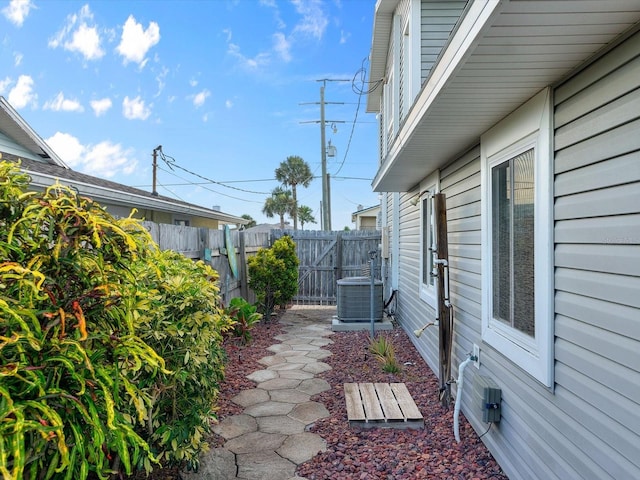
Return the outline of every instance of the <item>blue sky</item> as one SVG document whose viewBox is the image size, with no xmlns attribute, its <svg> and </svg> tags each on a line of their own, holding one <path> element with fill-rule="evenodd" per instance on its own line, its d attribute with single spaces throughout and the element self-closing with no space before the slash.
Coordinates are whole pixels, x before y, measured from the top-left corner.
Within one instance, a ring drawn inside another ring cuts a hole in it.
<svg viewBox="0 0 640 480">
<path fill-rule="evenodd" d="M 367 66 L 375 1 L 369 0 L 107 0 L 83 2 L 72 0 L 16 0 L 0 2 L 2 40 L 0 93 L 72 169 L 151 191 L 153 149 L 158 146 L 176 162 L 173 169 L 161 161 L 158 176 L 158 193 L 206 207 L 220 206 L 224 212 L 236 215 L 249 214 L 260 223 L 278 221 L 266 218 L 261 212 L 267 194 L 277 185 L 273 172 L 288 155 L 299 155 L 309 163 L 314 174 L 320 177 L 320 79 L 349 80 L 326 83 L 325 100 L 344 104 L 326 104 L 327 140 L 337 147 L 337 157 L 327 159 L 331 176 L 332 229 L 352 228 L 351 215 L 360 205 L 367 207 L 379 202 L 370 185 L 377 167 L 377 128 L 375 116 L 365 113 L 366 96 L 353 92 L 352 80 L 362 88 L 360 69 Z M 297 195 L 301 204 L 311 206 L 318 224 L 307 227 L 320 229 L 321 178 L 317 178 Z"/>
</svg>

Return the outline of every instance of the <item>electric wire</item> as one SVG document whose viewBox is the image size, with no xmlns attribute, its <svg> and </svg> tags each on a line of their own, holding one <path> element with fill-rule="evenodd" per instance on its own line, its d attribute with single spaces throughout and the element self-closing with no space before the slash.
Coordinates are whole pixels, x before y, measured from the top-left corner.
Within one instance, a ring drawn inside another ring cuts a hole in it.
<svg viewBox="0 0 640 480">
<path fill-rule="evenodd" d="M 255 191 L 244 189 L 237 187 L 226 185 L 222 183 L 206 177 L 187 169 L 177 164 L 176 160 L 171 156 L 165 154 L 160 148 L 159 153 L 160 157 L 171 170 L 177 168 L 189 174 L 214 184 L 231 189 L 243 192 L 248 193 L 263 195 L 270 195 L 270 192 L 263 192 Z"/>
<path fill-rule="evenodd" d="M 351 83 L 352 85 L 352 91 L 358 95 L 358 99 L 354 119 L 342 162 L 337 170 L 332 176 L 336 176 L 342 169 L 346 161 L 350 148 L 358 118 L 362 97 L 365 94 L 369 94 L 376 90 L 383 81 L 382 79 L 372 82 L 366 82 L 366 69 L 365 64 L 367 60 L 366 56 L 362 61 L 361 68 L 355 73 Z M 360 86 L 356 87 L 356 78 L 360 75 Z M 368 83 L 372 83 L 371 87 L 365 91 L 363 87 Z"/>
<path fill-rule="evenodd" d="M 489 423 L 489 426 L 484 433 L 479 436 L 478 439 L 480 439 L 488 433 L 491 428 L 493 424 L 491 423 Z"/>
<path fill-rule="evenodd" d="M 219 195 L 236 200 L 242 201 L 250 203 L 263 203 L 260 201 L 252 200 L 248 200 L 245 198 L 238 197 L 219 192 L 205 186 L 201 184 L 195 184 L 182 177 L 181 177 L 174 172 L 169 170 L 164 169 L 161 167 L 156 167 L 160 170 L 182 180 L 184 180 L 188 183 L 182 185 L 195 185 L 206 190 Z"/>
</svg>

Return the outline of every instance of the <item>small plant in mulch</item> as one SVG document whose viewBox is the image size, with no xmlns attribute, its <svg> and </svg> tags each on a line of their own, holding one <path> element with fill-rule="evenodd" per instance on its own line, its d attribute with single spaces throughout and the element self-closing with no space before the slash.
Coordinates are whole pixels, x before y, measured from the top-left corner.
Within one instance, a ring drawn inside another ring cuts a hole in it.
<svg viewBox="0 0 640 480">
<path fill-rule="evenodd" d="M 400 366 L 395 356 L 395 350 L 391 339 L 385 335 L 379 334 L 378 336 L 369 340 L 369 351 L 381 365 L 383 371 L 387 373 L 400 373 Z"/>
<path fill-rule="evenodd" d="M 229 305 L 226 310 L 227 315 L 234 321 L 231 333 L 232 337 L 239 340 L 244 346 L 252 341 L 252 328 L 263 318 L 262 314 L 257 312 L 257 307 L 251 304 L 242 298 L 238 297 L 230 300 Z"/>
</svg>

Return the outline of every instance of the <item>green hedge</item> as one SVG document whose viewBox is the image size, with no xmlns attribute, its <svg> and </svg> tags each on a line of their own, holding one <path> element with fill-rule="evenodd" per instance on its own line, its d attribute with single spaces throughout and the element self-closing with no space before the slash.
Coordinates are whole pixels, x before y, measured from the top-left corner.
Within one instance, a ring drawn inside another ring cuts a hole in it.
<svg viewBox="0 0 640 480">
<path fill-rule="evenodd" d="M 0 162 L 0 472 L 4 479 L 41 478 L 85 479 L 90 472 L 101 478 L 123 470 L 127 475 L 142 467 L 149 470 L 161 460 L 195 464 L 214 413 L 216 395 L 224 370 L 224 353 L 221 346 L 222 335 L 233 323 L 223 312 L 217 285 L 217 273 L 201 262 L 196 263 L 172 252 L 160 252 L 141 223 L 130 218 L 114 220 L 101 206 L 57 184 L 42 193 L 28 192 L 29 179 L 14 163 Z"/>
</svg>

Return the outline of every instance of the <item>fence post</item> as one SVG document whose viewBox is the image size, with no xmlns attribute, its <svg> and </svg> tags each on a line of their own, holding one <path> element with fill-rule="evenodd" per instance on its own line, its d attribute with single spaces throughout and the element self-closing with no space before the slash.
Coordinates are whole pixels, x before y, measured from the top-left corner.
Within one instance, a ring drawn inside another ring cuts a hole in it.
<svg viewBox="0 0 640 480">
<path fill-rule="evenodd" d="M 241 291 L 241 297 L 246 300 L 249 301 L 248 282 L 247 259 L 246 253 L 245 236 L 245 231 L 239 231 L 239 280 Z"/>
</svg>

